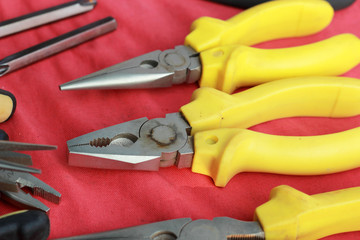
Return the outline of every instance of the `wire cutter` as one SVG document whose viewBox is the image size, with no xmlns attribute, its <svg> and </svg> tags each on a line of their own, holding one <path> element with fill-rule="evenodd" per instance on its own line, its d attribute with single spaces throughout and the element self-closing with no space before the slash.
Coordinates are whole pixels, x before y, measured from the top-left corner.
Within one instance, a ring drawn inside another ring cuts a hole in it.
<svg viewBox="0 0 360 240">
<path fill-rule="evenodd" d="M 46 150 L 56 149 L 56 146 L 25 143 L 10 141 L 4 137 L 0 142 L 0 198 L 22 208 L 38 209 L 47 212 L 50 210 L 48 207 L 22 190 L 25 187 L 31 189 L 34 195 L 40 196 L 47 200 L 51 201 L 55 203 L 59 203 L 61 197 L 60 193 L 39 179 L 30 174 L 30 172 L 37 173 L 41 172 L 27 166 L 32 164 L 31 158 L 29 155 L 12 152 L 12 151 Z"/>
<path fill-rule="evenodd" d="M 180 108 L 180 112 L 167 114 L 165 118 L 148 119 L 144 118 L 126 122 L 83 135 L 67 142 L 69 153 L 69 164 L 75 166 L 110 169 L 144 170 L 155 171 L 161 168 L 175 165 L 179 168 L 192 168 L 193 172 L 204 174 L 212 177 L 216 186 L 225 186 L 232 177 L 241 172 L 262 172 L 293 175 L 311 175 L 328 174 L 355 168 L 360 166 L 360 149 L 355 143 L 359 142 L 360 128 L 334 134 L 306 137 L 278 136 L 255 132 L 245 129 L 257 124 L 279 118 L 302 116 L 325 117 L 346 117 L 360 114 L 360 83 L 359 79 L 336 77 L 309 77 L 278 80 L 257 86 L 234 95 L 230 95 L 212 88 L 200 88 L 193 93 L 192 102 Z"/>
<path fill-rule="evenodd" d="M 298 0 L 286 1 L 280 0 L 267 2 L 246 10 L 226 21 L 207 17 L 198 18 L 191 26 L 191 33 L 186 37 L 184 45 L 163 51 L 158 50 L 132 59 L 61 85 L 60 90 L 97 89 L 170 87 L 172 84 L 191 83 L 198 81 L 201 87 L 212 87 L 230 93 L 239 87 L 256 85 L 266 82 L 279 79 L 304 76 L 334 76 L 343 74 L 359 63 L 360 41 L 356 36 L 349 34 L 341 34 L 319 42 L 303 46 L 279 49 L 261 49 L 249 47 L 251 45 L 270 40 L 291 37 L 298 37 L 316 33 L 328 26 L 332 19 L 335 10 L 325 1 L 304 1 Z"/>
<path fill-rule="evenodd" d="M 281 239 L 294 240 L 317 239 L 334 234 L 353 231 L 360 231 L 358 221 L 360 218 L 360 188 L 356 187 L 330 192 L 313 195 L 308 195 L 286 185 L 282 185 L 274 188 L 271 192 L 269 201 L 255 209 L 254 222 L 242 221 L 226 217 L 218 217 L 211 220 L 201 219 L 192 221 L 190 218 L 183 218 L 143 225 L 100 233 L 86 235 L 61 239 L 61 240 L 102 239 L 139 239 L 200 240 L 204 239 L 209 240 L 218 240 L 222 239 L 235 240 L 249 239 L 256 240 L 277 240 Z"/>
</svg>

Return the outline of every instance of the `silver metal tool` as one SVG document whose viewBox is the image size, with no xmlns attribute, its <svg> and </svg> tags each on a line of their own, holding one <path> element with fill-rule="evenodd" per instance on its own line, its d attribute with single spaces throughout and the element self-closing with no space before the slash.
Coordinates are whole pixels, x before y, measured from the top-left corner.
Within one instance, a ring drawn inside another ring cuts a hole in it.
<svg viewBox="0 0 360 240">
<path fill-rule="evenodd" d="M 163 239 L 168 240 L 217 240 L 228 239 L 232 240 L 241 239 L 256 239 L 260 240 L 265 238 L 263 230 L 258 222 L 252 222 L 242 221 L 226 217 L 218 217 L 211 220 L 202 219 L 193 221 L 189 218 L 183 218 L 165 221 L 133 227 L 116 230 L 105 232 L 59 239 L 57 240 L 78 240 L 121 239 L 135 240 L 146 239 L 150 239 L 159 240 Z M 239 238 L 246 236 L 248 238 Z"/>
<path fill-rule="evenodd" d="M 110 67 L 69 82 L 60 85 L 60 90 L 105 89 L 122 89 L 145 88 L 151 88 L 168 87 L 175 84 L 190 83 L 196 82 L 201 76 L 201 66 L 199 54 L 189 46 L 178 46 L 173 49 L 163 51 L 157 50 Z"/>
<path fill-rule="evenodd" d="M 115 30 L 117 26 L 115 19 L 111 17 L 105 18 L 67 33 L 34 46 L 4 58 L 0 62 L 0 77 L 6 74 L 40 60 L 60 52 L 102 35 L 111 31 Z"/>
<path fill-rule="evenodd" d="M 32 165 L 32 159 L 30 155 L 16 152 L 8 151 L 0 151 L 0 159 L 3 160 L 10 161 L 14 163 L 18 163 L 24 165 Z"/>
<path fill-rule="evenodd" d="M 32 191 L 33 195 L 42 197 L 47 200 L 58 204 L 61 198 L 61 194 L 53 188 L 45 183 L 39 179 L 28 173 L 24 172 L 13 171 L 7 170 L 0 170 L 0 189 L 5 185 L 9 186 L 13 185 L 13 189 L 17 189 L 17 191 L 7 191 L 1 190 L 0 193 L 0 198 L 12 204 L 21 208 L 38 209 L 47 212 L 51 209 L 45 205 L 41 202 L 22 190 L 22 188 L 26 187 Z"/>
<path fill-rule="evenodd" d="M 26 166 L 25 166 L 21 164 L 13 163 L 8 161 L 2 160 L 0 160 L 0 169 L 5 169 L 10 170 L 21 171 L 35 173 L 41 173 L 41 170 Z"/>
<path fill-rule="evenodd" d="M 1 22 L 0 23 L 0 38 L 6 36 L 16 33 L 39 26 L 45 24 L 79 14 L 92 10 L 95 6 L 97 2 L 96 0 L 76 0 L 56 6 L 28 14 L 11 19 Z"/>
<path fill-rule="evenodd" d="M 191 135 L 189 137 L 190 126 L 180 113 L 166 114 L 166 118 L 149 119 L 145 118 L 130 121 L 83 135 L 68 141 L 67 143 L 69 151 L 69 164 L 74 166 L 98 168 L 113 169 L 124 169 L 139 170 L 156 171 L 161 167 L 166 167 L 175 165 L 180 168 L 191 167 L 194 152 Z"/>
<path fill-rule="evenodd" d="M 51 187 L 29 173 L 40 173 L 40 170 L 32 168 L 26 165 L 32 165 L 31 157 L 25 154 L 16 153 L 10 151 L 29 150 L 49 150 L 56 149 L 56 146 L 35 144 L 10 141 L 6 140 L 0 140 L 0 198 L 22 208 L 38 209 L 46 212 L 50 209 L 39 201 L 23 191 L 22 188 L 26 187 L 31 189 L 34 195 L 40 196 L 52 202 L 59 203 L 61 196 L 61 194 Z"/>
</svg>

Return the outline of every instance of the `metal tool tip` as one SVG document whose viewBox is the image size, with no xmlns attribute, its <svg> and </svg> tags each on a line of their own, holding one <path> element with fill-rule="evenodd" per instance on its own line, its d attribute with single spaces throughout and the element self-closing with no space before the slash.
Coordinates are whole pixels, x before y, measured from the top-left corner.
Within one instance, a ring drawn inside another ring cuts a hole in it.
<svg viewBox="0 0 360 240">
<path fill-rule="evenodd" d="M 7 65 L 1 65 L 0 68 L 0 77 L 4 75 L 8 72 L 9 66 Z"/>
<path fill-rule="evenodd" d="M 94 5 L 94 7 L 97 3 L 97 0 L 83 0 L 79 3 L 82 5 Z"/>
</svg>

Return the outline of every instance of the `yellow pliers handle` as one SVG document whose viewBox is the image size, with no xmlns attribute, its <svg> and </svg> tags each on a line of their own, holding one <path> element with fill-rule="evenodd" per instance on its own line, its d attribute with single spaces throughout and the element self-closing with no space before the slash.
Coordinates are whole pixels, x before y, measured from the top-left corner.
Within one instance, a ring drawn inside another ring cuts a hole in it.
<svg viewBox="0 0 360 240">
<path fill-rule="evenodd" d="M 270 81 L 286 78 L 306 76 L 335 76 L 343 74 L 358 64 L 360 60 L 360 40 L 352 34 L 343 34 L 312 44 L 290 48 L 276 49 L 261 49 L 250 47 L 250 45 L 275 39 L 304 36 L 316 33 L 325 28 L 331 21 L 334 13 L 332 7 L 326 1 L 318 0 L 277 0 L 264 3 L 244 11 L 227 21 L 206 17 L 200 18 L 193 23 L 191 33 L 186 37 L 185 44 L 190 46 L 200 53 L 202 68 L 201 78 L 199 83 L 201 87 L 212 87 L 231 94 L 235 89 L 245 86 L 253 86 Z"/>
<path fill-rule="evenodd" d="M 255 6 L 242 12 L 226 21 L 214 18 L 206 17 L 202 17 L 194 21 L 191 27 L 191 32 L 187 36 L 185 40 L 185 45 L 189 45 L 198 52 L 221 46 L 236 44 L 247 45 L 247 46 L 275 39 L 304 36 L 316 33 L 324 29 L 331 21 L 334 14 L 334 10 L 328 2 L 321 0 L 277 0 Z"/>
<path fill-rule="evenodd" d="M 360 61 L 360 40 L 355 35 L 349 34 L 340 34 L 325 40 L 307 45 L 288 48 L 272 49 L 260 49 L 247 46 L 231 45 L 218 47 L 201 53 L 200 56 L 203 67 L 202 76 L 200 82 L 200 87 L 212 87 L 218 89 L 227 93 L 231 93 L 240 87 L 249 86 L 253 86 L 279 79 L 306 76 L 336 76 L 344 74 L 354 67 L 358 65 Z"/>
<path fill-rule="evenodd" d="M 4 122 L 11 118 L 11 117 L 14 113 L 16 108 L 16 104 L 17 102 L 15 97 L 11 92 L 1 89 L 0 90 L 0 123 Z"/>
<path fill-rule="evenodd" d="M 258 207 L 255 212 L 255 219 L 259 221 L 265 233 L 265 240 L 272 240 L 285 239 L 290 240 L 313 240 L 343 232 L 360 231 L 359 218 L 360 220 L 360 187 L 351 188 L 309 196 L 288 186 L 279 186 L 271 190 L 270 201 Z"/>
<path fill-rule="evenodd" d="M 245 128 L 264 122 L 280 118 L 299 116 L 330 117 L 346 117 L 360 114 L 360 80 L 351 78 L 333 77 L 309 77 L 280 80 L 267 83 L 233 95 L 229 95 L 211 88 L 200 88 L 194 92 L 192 102 L 182 107 L 181 111 L 192 127 L 192 134 L 195 134 L 194 139 L 195 153 L 191 171 L 211 176 L 217 186 L 225 186 L 232 177 L 238 173 L 245 171 L 300 175 L 313 175 L 334 173 L 355 168 L 360 166 L 360 149 L 357 144 L 360 140 L 360 127 L 344 132 L 326 135 L 306 137 L 276 136 L 252 131 Z"/>
</svg>

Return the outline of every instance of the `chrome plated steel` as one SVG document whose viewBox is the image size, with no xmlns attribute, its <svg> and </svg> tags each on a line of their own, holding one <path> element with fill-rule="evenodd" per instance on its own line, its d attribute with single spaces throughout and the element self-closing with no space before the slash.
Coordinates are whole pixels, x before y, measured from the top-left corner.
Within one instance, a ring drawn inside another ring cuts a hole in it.
<svg viewBox="0 0 360 240">
<path fill-rule="evenodd" d="M 193 151 L 192 141 L 189 138 L 190 126 L 180 113 L 167 114 L 165 118 L 159 118 L 148 120 L 147 118 L 143 118 L 123 123 L 86 134 L 68 141 L 67 143 L 69 151 L 69 164 L 75 166 L 110 169 L 121 169 L 144 170 L 154 171 L 159 169 L 159 167 L 166 167 L 174 165 L 181 167 L 191 167 Z"/>
<path fill-rule="evenodd" d="M 198 81 L 201 76 L 201 65 L 198 53 L 188 46 L 178 46 L 173 49 L 163 51 L 157 50 L 104 69 L 72 81 L 60 85 L 60 90 L 105 89 L 122 89 L 145 88 L 153 88 L 168 87 L 174 84 L 191 83 Z"/>
<path fill-rule="evenodd" d="M 1 22 L 0 23 L 0 38 L 29 29 L 45 24 L 52 22 L 72 16 L 92 10 L 95 6 L 97 2 L 96 0 L 76 0 L 56 6 L 45 9 L 11 19 Z"/>
</svg>

